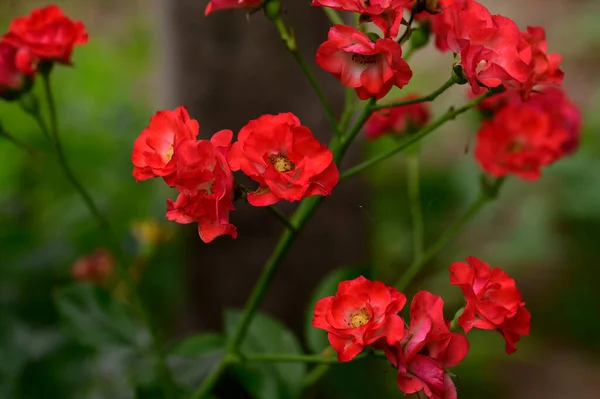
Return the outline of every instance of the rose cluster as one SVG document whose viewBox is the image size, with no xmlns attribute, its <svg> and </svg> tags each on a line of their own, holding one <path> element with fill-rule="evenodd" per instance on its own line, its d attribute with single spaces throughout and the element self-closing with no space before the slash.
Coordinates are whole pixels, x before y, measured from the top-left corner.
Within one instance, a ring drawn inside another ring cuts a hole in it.
<svg viewBox="0 0 600 399">
<path fill-rule="evenodd" d="M 173 111 L 167 110 L 159 111 L 151 118 L 149 126 L 143 130 L 135 141 L 132 154 L 133 176 L 138 181 L 161 177 L 168 186 L 176 188 L 179 193 L 175 201 L 168 199 L 166 218 L 181 223 L 198 223 L 199 236 L 206 244 L 221 235 L 237 236 L 237 229 L 229 220 L 229 214 L 234 208 L 235 192 L 244 191 L 250 204 L 256 206 L 269 206 L 283 200 L 292 202 L 314 195 L 328 196 L 338 181 L 339 174 L 331 151 L 314 137 L 310 129 L 302 125 L 297 117 L 289 112 L 276 115 L 264 115 L 250 122 L 240 130 L 236 142 L 232 144 L 233 134 L 232 130 L 222 130 L 214 134 L 210 140 L 197 140 L 200 124 L 190 117 L 184 106 Z M 258 184 L 257 188 L 248 192 L 241 186 L 236 187 L 233 174 L 239 170 Z"/>
<path fill-rule="evenodd" d="M 35 76 L 43 65 L 52 65 L 54 62 L 71 66 L 71 56 L 74 46 L 87 43 L 88 37 L 84 25 L 79 21 L 71 21 L 58 6 L 52 5 L 43 8 L 33 10 L 30 15 L 13 19 L 10 24 L 8 32 L 3 35 L 0 40 L 0 97 L 9 100 L 17 98 L 31 87 Z"/>
<path fill-rule="evenodd" d="M 371 281 L 361 276 L 353 280 L 341 282 L 335 295 L 319 299 L 314 310 L 313 326 L 327 331 L 329 343 L 337 353 L 338 361 L 350 361 L 368 346 L 375 350 L 382 350 L 387 358 L 398 371 L 397 383 L 401 391 L 408 394 L 422 391 L 428 397 L 434 399 L 456 398 L 456 389 L 448 369 L 458 365 L 467 355 L 469 344 L 466 336 L 452 331 L 450 320 L 444 319 L 442 298 L 426 291 L 419 291 L 412 300 L 408 325 L 399 314 L 407 301 L 403 294 L 379 281 Z M 451 265 L 451 284 L 461 287 L 466 303 L 464 310 L 457 312 L 457 322 L 467 334 L 472 328 L 498 331 L 506 340 L 506 352 L 510 354 L 516 350 L 515 344 L 522 335 L 528 335 L 530 328 L 530 316 L 513 279 L 500 269 L 494 268 L 474 257 L 468 257 L 466 263 L 458 262 Z"/>
</svg>

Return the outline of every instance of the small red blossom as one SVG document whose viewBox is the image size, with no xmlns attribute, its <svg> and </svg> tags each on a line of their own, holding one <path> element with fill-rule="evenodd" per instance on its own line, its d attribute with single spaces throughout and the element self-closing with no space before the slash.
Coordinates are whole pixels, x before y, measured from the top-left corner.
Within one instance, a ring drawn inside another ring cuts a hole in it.
<svg viewBox="0 0 600 399">
<path fill-rule="evenodd" d="M 323 298 L 318 301 L 314 310 L 313 326 L 327 331 L 329 342 L 336 351 L 339 361 L 348 362 L 361 352 L 364 347 L 379 340 L 384 344 L 393 345 L 404 337 L 404 321 L 397 313 L 403 308 L 406 302 L 406 298 L 403 294 L 379 281 L 370 281 L 361 276 L 355 279 L 341 282 L 335 295 Z"/>
<path fill-rule="evenodd" d="M 490 120 L 485 121 L 477 134 L 477 142 L 475 152 L 475 158 L 484 170 L 497 178 L 511 173 L 528 180 L 535 180 L 541 176 L 541 168 L 556 161 L 576 148 L 579 141 L 581 126 L 581 116 L 577 107 L 571 103 L 560 89 L 549 88 L 541 92 L 532 94 L 529 101 L 524 101 L 514 94 L 509 94 L 504 99 L 504 106 L 502 102 L 495 105 L 500 107 Z M 491 102 L 487 107 L 494 107 Z"/>
<path fill-rule="evenodd" d="M 364 99 L 371 97 L 381 98 L 387 94 L 394 85 L 401 88 L 408 83 L 412 76 L 412 72 L 409 66 L 402 57 L 402 49 L 396 41 L 388 38 L 378 39 L 374 42 L 365 34 L 351 27 L 342 25 L 335 25 L 330 29 L 327 40 L 317 50 L 316 61 L 319 66 L 339 79 L 343 85 L 354 88 L 359 98 Z"/>
<path fill-rule="evenodd" d="M 384 347 L 387 357 L 398 370 L 397 382 L 401 391 L 408 394 L 423 391 L 430 399 L 456 399 L 456 389 L 450 375 L 446 370 L 457 365 L 467 356 L 469 344 L 465 336 L 449 331 L 447 323 L 443 316 L 443 299 L 426 291 L 420 291 L 415 295 L 411 304 L 410 315 L 410 326 L 403 338 L 397 345 Z"/>
<path fill-rule="evenodd" d="M 249 203 L 255 206 L 266 206 L 271 205 L 283 199 L 291 202 L 315 195 L 329 196 L 339 179 L 339 172 L 333 160 L 333 154 L 327 147 L 316 140 L 309 128 L 302 126 L 298 118 L 289 112 L 276 115 L 264 115 L 250 122 L 240 130 L 237 141 L 232 146 L 228 154 L 228 162 L 234 172 L 240 170 L 249 177 L 260 184 L 257 190 L 248 194 L 247 198 Z"/>
<path fill-rule="evenodd" d="M 18 68 L 16 64 L 16 56 L 19 49 L 4 41 L 0 41 L 0 98 L 11 99 L 17 98 L 32 82 L 33 71 L 28 75 Z"/>
<path fill-rule="evenodd" d="M 71 65 L 71 56 L 74 46 L 88 43 L 88 37 L 84 24 L 79 21 L 74 21 L 67 17 L 57 5 L 51 5 L 44 8 L 34 9 L 28 16 L 16 18 L 12 21 L 9 27 L 9 32 L 4 35 L 4 40 L 19 49 L 17 53 L 16 62 L 17 67 L 28 74 L 33 72 L 37 63 L 41 61 L 46 62 L 55 62 Z"/>
<path fill-rule="evenodd" d="M 233 203 L 234 197 L 234 182 L 232 173 L 227 163 L 226 154 L 230 147 L 233 136 L 233 132 L 229 130 L 223 130 L 214 134 L 210 140 L 192 140 L 184 141 L 177 149 L 177 159 L 175 185 L 180 193 L 175 201 L 167 199 L 167 219 L 184 224 L 196 222 L 198 226 L 199 236 L 205 243 L 209 243 L 217 237 L 223 235 L 229 235 L 234 238 L 238 237 L 236 227 L 229 222 L 229 212 L 234 209 Z"/>
<path fill-rule="evenodd" d="M 375 139 L 381 136 L 389 133 L 400 134 L 414 130 L 426 124 L 430 118 L 430 114 L 429 109 L 425 103 L 417 103 L 413 104 L 382 109 L 375 112 L 371 115 L 365 124 L 364 128 L 365 134 L 368 139 Z M 394 102 L 412 100 L 419 98 L 419 94 L 410 94 L 401 98 L 389 101 Z"/>
<path fill-rule="evenodd" d="M 180 106 L 173 111 L 167 110 L 159 111 L 151 118 L 149 126 L 140 133 L 139 137 L 135 140 L 131 159 L 134 166 L 133 171 L 133 176 L 138 182 L 159 176 L 163 178 L 170 187 L 175 185 L 177 162 L 176 150 L 182 142 L 195 139 L 199 130 L 199 123 L 190 117 L 185 107 Z"/>
<path fill-rule="evenodd" d="M 355 12 L 362 15 L 361 22 L 370 21 L 381 29 L 385 37 L 394 38 L 398 35 L 400 25 L 401 25 L 404 10 L 413 6 L 415 0 L 373 0 L 369 1 L 361 0 L 313 0 L 311 5 L 325 7 L 343 11 Z"/>
<path fill-rule="evenodd" d="M 213 12 L 225 9 L 244 8 L 256 8 L 261 4 L 263 0 L 211 0 L 208 4 L 205 9 L 205 17 Z"/>
<path fill-rule="evenodd" d="M 510 278 L 504 271 L 497 267 L 491 268 L 489 264 L 485 263 L 474 257 L 468 257 L 465 262 L 454 262 L 450 267 L 450 284 L 459 286 L 465 296 L 466 304 L 464 311 L 458 319 L 459 324 L 467 333 L 473 328 L 478 328 L 486 330 L 497 330 L 504 336 L 506 343 L 506 352 L 509 354 L 517 350 L 516 345 L 522 335 L 528 335 L 530 330 L 530 313 L 526 308 L 514 279 Z"/>
<path fill-rule="evenodd" d="M 113 256 L 107 249 L 99 248 L 90 255 L 79 257 L 71 269 L 71 274 L 73 278 L 79 281 L 84 281 L 99 284 L 105 283 L 107 279 L 111 277 L 114 271 L 115 263 Z"/>
</svg>

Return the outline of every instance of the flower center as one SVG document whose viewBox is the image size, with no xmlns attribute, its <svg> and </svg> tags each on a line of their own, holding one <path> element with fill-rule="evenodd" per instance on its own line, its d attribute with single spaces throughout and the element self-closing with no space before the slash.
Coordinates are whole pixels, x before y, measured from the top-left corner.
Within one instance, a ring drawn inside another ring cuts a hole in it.
<svg viewBox="0 0 600 399">
<path fill-rule="evenodd" d="M 290 171 L 295 169 L 295 164 L 286 156 L 282 154 L 278 154 L 274 155 L 270 155 L 269 160 L 276 170 L 281 173 Z"/>
<path fill-rule="evenodd" d="M 172 158 L 174 154 L 174 150 L 173 146 L 171 146 L 166 153 L 166 157 L 168 163 Z"/>
<path fill-rule="evenodd" d="M 377 62 L 377 55 L 370 55 L 358 54 L 356 53 L 352 55 L 352 61 L 357 64 L 362 65 L 376 64 Z"/>
<path fill-rule="evenodd" d="M 507 152 L 511 153 L 509 154 L 514 154 L 519 152 L 524 149 L 525 145 L 524 144 L 521 140 L 515 140 L 510 143 L 507 148 Z"/>
<path fill-rule="evenodd" d="M 354 328 L 357 328 L 363 326 L 368 323 L 371 319 L 371 315 L 369 313 L 366 308 L 361 308 L 359 312 L 357 313 L 351 313 L 350 316 L 350 321 L 349 325 Z"/>
</svg>

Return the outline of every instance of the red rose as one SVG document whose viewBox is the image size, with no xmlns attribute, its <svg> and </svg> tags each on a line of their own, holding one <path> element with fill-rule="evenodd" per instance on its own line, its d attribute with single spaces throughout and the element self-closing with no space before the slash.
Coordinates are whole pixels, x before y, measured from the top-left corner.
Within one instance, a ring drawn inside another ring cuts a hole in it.
<svg viewBox="0 0 600 399">
<path fill-rule="evenodd" d="M 581 117 L 578 110 L 559 89 L 547 89 L 542 92 L 532 94 L 529 101 L 524 102 L 517 96 L 513 95 L 505 98 L 507 103 L 499 108 L 490 120 L 484 122 L 477 135 L 475 157 L 483 169 L 492 175 L 498 177 L 512 173 L 524 179 L 535 180 L 541 176 L 541 168 L 554 162 L 575 149 L 579 140 L 581 125 Z"/>
<path fill-rule="evenodd" d="M 415 295 L 411 304 L 410 315 L 410 326 L 403 338 L 397 345 L 390 347 L 384 347 L 387 357 L 398 370 L 397 382 L 400 389 L 403 393 L 411 394 L 422 390 L 430 399 L 447 399 L 456 398 L 456 389 L 452 380 L 446 369 L 458 365 L 466 357 L 469 347 L 467 339 L 461 334 L 450 332 L 446 322 L 443 317 L 443 299 L 426 291 L 420 291 Z"/>
<path fill-rule="evenodd" d="M 412 75 L 409 65 L 401 58 L 402 50 L 399 44 L 390 38 L 378 39 L 374 42 L 365 34 L 351 27 L 342 25 L 335 25 L 330 29 L 327 40 L 317 50 L 316 61 L 319 66 L 339 79 L 343 85 L 354 88 L 359 98 L 364 100 L 374 96 L 379 99 L 386 95 L 394 85 L 401 88 L 408 83 Z"/>
<path fill-rule="evenodd" d="M 310 130 L 301 124 L 297 117 L 290 113 L 283 113 L 276 115 L 264 115 L 243 127 L 239 133 L 237 141 L 228 153 L 228 162 L 234 172 L 240 170 L 249 177 L 260 184 L 257 190 L 248 194 L 248 202 L 255 206 L 266 206 L 271 205 L 283 199 L 291 202 L 315 195 L 329 195 L 339 179 L 339 172 L 333 161 L 333 154 L 327 147 L 316 140 Z"/>
<path fill-rule="evenodd" d="M 27 88 L 31 82 L 31 79 L 21 70 L 17 67 L 16 62 L 17 48 L 4 41 L 0 41 L 0 98 L 13 99 L 18 97 L 21 92 Z M 29 75 L 34 76 L 33 70 Z"/>
<path fill-rule="evenodd" d="M 361 352 L 364 347 L 380 339 L 388 345 L 393 345 L 404 336 L 404 322 L 397 313 L 401 310 L 406 302 L 405 296 L 394 288 L 390 287 L 379 281 L 371 281 L 361 276 L 353 280 L 344 281 L 339 284 L 336 295 L 320 299 L 315 306 L 313 322 L 313 326 L 327 331 L 329 342 L 336 351 L 339 361 L 349 361 Z"/>
<path fill-rule="evenodd" d="M 562 58 L 559 54 L 547 54 L 547 46 L 545 32 L 542 27 L 528 27 L 526 32 L 521 32 L 521 40 L 524 42 L 523 47 L 530 46 L 531 56 L 531 60 L 529 63 L 529 73 L 526 81 L 522 84 L 521 89 L 522 94 L 526 99 L 537 84 L 561 86 L 564 74 L 560 69 L 560 65 Z"/>
<path fill-rule="evenodd" d="M 73 278 L 79 281 L 84 281 L 98 284 L 102 284 L 113 274 L 115 262 L 111 253 L 107 250 L 103 248 L 99 248 L 90 255 L 79 257 L 71 269 L 71 274 Z"/>
<path fill-rule="evenodd" d="M 395 38 L 398 34 L 403 15 L 405 9 L 412 7 L 414 0 L 373 0 L 369 1 L 357 0 L 313 0 L 311 5 L 326 7 L 338 10 L 358 13 L 362 15 L 361 22 L 371 21 L 381 29 L 385 37 Z"/>
<path fill-rule="evenodd" d="M 213 12 L 225 9 L 244 8 L 252 8 L 257 7 L 261 4 L 263 0 L 211 0 L 206 7 L 205 12 L 205 16 L 206 16 Z"/>
<path fill-rule="evenodd" d="M 382 109 L 375 112 L 371 115 L 365 124 L 364 128 L 365 134 L 368 139 L 375 139 L 385 134 L 390 133 L 401 134 L 418 128 L 426 124 L 430 118 L 429 110 L 425 103 L 416 103 L 408 105 Z M 411 94 L 404 97 L 389 101 L 392 102 L 403 101 L 415 99 L 420 96 L 416 94 Z"/>
<path fill-rule="evenodd" d="M 166 183 L 171 186 L 175 185 L 175 175 L 177 164 L 176 148 L 183 142 L 187 140 L 194 140 L 199 130 L 199 125 L 197 121 L 190 118 L 185 107 L 179 107 L 173 111 L 165 110 L 157 112 L 151 119 L 149 125 L 135 141 L 132 156 L 132 162 L 134 166 L 133 173 L 134 178 L 138 181 L 144 180 L 159 176 L 163 177 Z"/>
<path fill-rule="evenodd" d="M 4 35 L 4 40 L 18 48 L 17 59 L 17 67 L 27 73 L 33 72 L 35 64 L 39 61 L 56 62 L 71 65 L 71 56 L 74 46 L 87 43 L 88 37 L 85 27 L 82 22 L 69 19 L 57 5 L 51 5 L 44 8 L 34 9 L 29 16 L 16 18 L 12 21 L 9 27 L 9 32 Z"/>
<path fill-rule="evenodd" d="M 526 308 L 514 279 L 510 278 L 506 273 L 499 268 L 490 268 L 489 264 L 485 263 L 474 257 L 467 257 L 467 263 L 461 262 L 453 263 L 450 267 L 450 281 L 452 285 L 460 286 L 465 297 L 466 303 L 464 311 L 457 321 L 466 333 L 473 328 L 488 330 L 496 329 L 502 334 L 506 341 L 506 352 L 510 354 L 517 349 L 515 344 L 519 341 L 521 335 L 528 335 L 530 328 L 530 313 Z"/>
<path fill-rule="evenodd" d="M 197 222 L 200 238 L 207 244 L 220 235 L 229 235 L 236 239 L 237 233 L 235 226 L 229 223 L 229 212 L 234 209 L 233 205 L 234 193 L 234 181 L 225 156 L 230 146 L 233 134 L 230 130 L 223 130 L 214 134 L 210 140 L 190 140 L 182 142 L 177 149 L 177 166 L 175 186 L 181 192 L 174 203 L 171 199 L 167 199 L 167 219 L 184 224 Z"/>
</svg>

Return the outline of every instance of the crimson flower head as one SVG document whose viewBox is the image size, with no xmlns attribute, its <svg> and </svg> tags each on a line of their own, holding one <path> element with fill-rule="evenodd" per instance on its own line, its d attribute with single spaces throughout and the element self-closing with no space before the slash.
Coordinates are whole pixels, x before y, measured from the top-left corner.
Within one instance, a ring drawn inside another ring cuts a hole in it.
<svg viewBox="0 0 600 399">
<path fill-rule="evenodd" d="M 327 147 L 316 140 L 309 128 L 302 126 L 298 118 L 291 113 L 281 113 L 277 115 L 264 115 L 250 122 L 240 130 L 237 141 L 232 146 L 228 154 L 228 161 L 233 171 L 241 171 L 260 185 L 257 190 L 248 194 L 247 198 L 249 203 L 255 206 L 269 206 L 283 199 L 291 202 L 315 195 L 329 196 L 339 179 L 339 172 L 333 160 L 333 154 Z"/>
<path fill-rule="evenodd" d="M 167 219 L 184 224 L 196 222 L 198 226 L 199 236 L 205 243 L 209 243 L 217 237 L 223 235 L 229 235 L 233 238 L 237 238 L 237 229 L 229 221 L 229 212 L 234 209 L 233 203 L 234 197 L 234 182 L 232 173 L 227 163 L 226 154 L 230 147 L 233 136 L 233 132 L 229 130 L 223 130 L 214 134 L 210 140 L 190 140 L 182 142 L 177 149 L 177 158 L 175 186 L 180 193 L 175 201 L 167 199 Z"/>
<path fill-rule="evenodd" d="M 18 49 L 5 41 L 0 41 L 0 98 L 11 99 L 15 99 L 31 85 L 34 72 L 32 71 L 28 74 L 25 73 L 16 66 L 16 58 Z"/>
<path fill-rule="evenodd" d="M 490 120 L 485 121 L 477 134 L 477 142 L 475 150 L 475 158 L 484 170 L 495 177 L 499 177 L 509 174 L 514 174 L 524 179 L 535 180 L 541 176 L 541 168 L 554 162 L 575 149 L 579 141 L 581 118 L 579 111 L 559 89 L 550 88 L 538 93 L 533 93 L 528 101 L 524 102 L 517 96 L 506 97 L 508 102 L 497 111 Z"/>
<path fill-rule="evenodd" d="M 205 17 L 213 12 L 225 9 L 244 8 L 253 8 L 257 7 L 261 4 L 263 0 L 211 0 L 208 4 L 205 10 Z"/>
<path fill-rule="evenodd" d="M 323 298 L 318 301 L 314 311 L 313 326 L 324 330 L 328 332 L 328 340 L 337 353 L 339 361 L 348 362 L 361 352 L 364 347 L 381 339 L 384 344 L 393 345 L 404 337 L 404 322 L 397 313 L 403 308 L 406 302 L 406 298 L 403 294 L 379 281 L 371 281 L 361 276 L 353 280 L 344 281 L 339 284 L 336 295 Z"/>
<path fill-rule="evenodd" d="M 467 332 L 474 328 L 478 328 L 486 330 L 497 330 L 504 336 L 506 343 L 506 352 L 509 354 L 517 350 L 516 345 L 522 335 L 529 335 L 531 315 L 526 308 L 514 279 L 510 278 L 504 271 L 497 267 L 491 268 L 489 264 L 485 263 L 474 257 L 467 257 L 466 262 L 455 262 L 450 267 L 450 284 L 459 286 L 465 296 L 466 304 L 464 311 L 458 319 L 459 325 Z"/>
<path fill-rule="evenodd" d="M 74 46 L 88 43 L 88 37 L 85 27 L 81 21 L 74 21 L 67 17 L 57 5 L 51 5 L 44 8 L 34 9 L 28 16 L 16 18 L 12 21 L 9 27 L 9 32 L 4 35 L 5 41 L 18 48 L 16 63 L 17 67 L 26 73 L 32 73 L 37 62 L 55 62 L 71 65 L 71 56 Z"/>
<path fill-rule="evenodd" d="M 114 272 L 115 261 L 111 253 L 106 248 L 99 248 L 91 254 L 78 258 L 71 269 L 71 274 L 73 278 L 79 281 L 83 281 L 98 284 L 103 284 L 107 279 L 111 277 Z"/>
<path fill-rule="evenodd" d="M 333 74 L 344 85 L 355 89 L 359 98 L 364 100 L 373 97 L 379 99 L 386 95 L 394 85 L 401 88 L 408 83 L 412 76 L 412 72 L 409 66 L 402 57 L 402 50 L 399 44 L 392 39 L 386 38 L 373 41 L 365 34 L 351 27 L 342 25 L 335 25 L 330 29 L 327 41 L 321 44 L 317 51 L 316 62 L 322 69 Z"/>
<path fill-rule="evenodd" d="M 365 134 L 368 139 L 375 139 L 388 133 L 399 134 L 405 133 L 418 128 L 426 124 L 430 118 L 430 113 L 428 107 L 423 103 L 416 103 L 407 105 L 381 109 L 373 113 L 366 122 L 364 128 Z M 411 100 L 418 98 L 419 94 L 412 94 L 390 101 L 393 102 Z"/>
<path fill-rule="evenodd" d="M 465 336 L 449 331 L 447 323 L 443 316 L 443 299 L 426 291 L 420 291 L 415 295 L 411 304 L 410 315 L 410 326 L 404 337 L 397 345 L 384 347 L 387 357 L 398 370 L 397 382 L 401 391 L 407 394 L 423 391 L 428 398 L 435 399 L 445 399 L 456 398 L 456 389 L 450 375 L 446 370 L 459 364 L 466 356 L 469 348 L 469 344 Z"/>
<path fill-rule="evenodd" d="M 382 30 L 384 36 L 394 39 L 398 34 L 402 19 L 404 10 L 411 7 L 415 0 L 372 0 L 368 1 L 362 0 L 313 0 L 311 6 L 317 6 L 326 7 L 338 10 L 358 13 L 362 15 L 361 21 L 371 21 Z"/>
<path fill-rule="evenodd" d="M 138 181 L 146 180 L 158 176 L 163 177 L 168 186 L 174 186 L 175 182 L 177 163 L 176 149 L 183 142 L 196 139 L 199 129 L 198 122 L 190 117 L 185 107 L 181 106 L 172 111 L 168 110 L 159 111 L 151 118 L 149 126 L 143 130 L 134 143 L 132 158 L 134 178 Z"/>
</svg>

